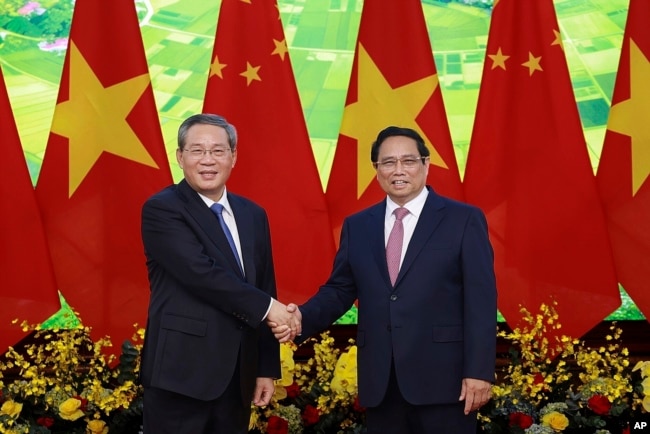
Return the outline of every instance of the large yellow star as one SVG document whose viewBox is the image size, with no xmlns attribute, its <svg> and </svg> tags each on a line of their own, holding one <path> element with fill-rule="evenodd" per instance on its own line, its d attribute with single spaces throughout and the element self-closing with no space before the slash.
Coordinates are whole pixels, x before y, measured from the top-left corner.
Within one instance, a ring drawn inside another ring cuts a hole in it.
<svg viewBox="0 0 650 434">
<path fill-rule="evenodd" d="M 69 196 L 71 197 L 102 154 L 106 152 L 152 167 L 158 167 L 146 148 L 134 132 L 126 119 L 134 106 L 150 83 L 148 74 L 137 76 L 109 87 L 104 87 L 75 44 L 71 42 L 69 77 L 70 87 L 68 100 L 56 105 L 51 132 L 69 138 Z"/>
<path fill-rule="evenodd" d="M 497 53 L 495 54 L 488 55 L 493 62 L 491 68 L 492 69 L 496 69 L 494 68 L 499 67 L 506 71 L 505 61 L 511 56 L 504 55 L 502 52 L 501 47 L 499 47 Z"/>
<path fill-rule="evenodd" d="M 240 76 L 246 77 L 247 81 L 247 87 L 253 80 L 261 81 L 261 79 L 258 73 L 258 72 L 261 67 L 259 66 L 253 67 L 248 61 L 247 64 L 246 69 L 244 72 L 240 73 Z"/>
<path fill-rule="evenodd" d="M 529 70 L 529 76 L 532 76 L 535 70 L 543 71 L 543 70 L 540 65 L 541 57 L 542 56 L 536 57 L 531 53 L 529 51 L 529 60 L 526 62 L 522 63 L 522 66 L 527 67 Z"/>
<path fill-rule="evenodd" d="M 630 98 L 612 106 L 607 127 L 611 131 L 630 136 L 632 149 L 632 194 L 635 195 L 646 180 L 650 174 L 650 84 L 647 79 L 650 75 L 650 62 L 635 42 L 630 37 Z"/>
<path fill-rule="evenodd" d="M 374 178 L 375 172 L 369 160 L 371 146 L 378 132 L 389 125 L 393 125 L 412 128 L 422 132 L 417 123 L 416 118 L 426 103 L 438 88 L 438 75 L 434 74 L 423 78 L 398 88 L 392 88 L 368 54 L 363 45 L 359 43 L 358 58 L 358 101 L 345 107 L 341 128 L 341 134 L 356 139 L 358 148 L 357 175 L 357 197 L 360 197 Z M 430 163 L 444 168 L 448 168 L 434 146 L 431 153 Z M 425 142 L 433 145 L 432 141 L 423 135 Z"/>
<path fill-rule="evenodd" d="M 218 55 L 215 55 L 215 57 L 213 61 L 210 66 L 210 71 L 209 75 L 211 76 L 213 75 L 217 75 L 218 77 L 223 79 L 223 75 L 222 71 L 227 65 L 228 64 L 223 64 L 219 62 L 219 60 Z"/>
</svg>

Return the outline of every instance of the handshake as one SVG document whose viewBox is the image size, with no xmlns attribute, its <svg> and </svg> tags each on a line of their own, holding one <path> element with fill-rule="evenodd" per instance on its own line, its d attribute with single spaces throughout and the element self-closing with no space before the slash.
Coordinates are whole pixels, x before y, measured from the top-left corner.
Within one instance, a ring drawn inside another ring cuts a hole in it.
<svg viewBox="0 0 650 434">
<path fill-rule="evenodd" d="M 281 343 L 296 339 L 294 337 L 301 335 L 302 327 L 302 315 L 297 305 L 293 303 L 286 305 L 274 299 L 270 310 L 266 319 L 267 324 L 271 329 L 274 335 Z"/>
</svg>

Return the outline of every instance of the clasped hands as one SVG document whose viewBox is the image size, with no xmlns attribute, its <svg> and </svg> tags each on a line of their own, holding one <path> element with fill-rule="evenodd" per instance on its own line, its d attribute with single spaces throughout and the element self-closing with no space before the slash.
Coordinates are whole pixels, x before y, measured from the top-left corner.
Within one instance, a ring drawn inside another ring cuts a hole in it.
<svg viewBox="0 0 650 434">
<path fill-rule="evenodd" d="M 302 329 L 302 315 L 297 305 L 293 303 L 286 305 L 274 299 L 270 310 L 266 320 L 267 324 L 271 329 L 274 335 L 281 343 L 296 339 L 294 337 L 301 335 Z"/>
</svg>

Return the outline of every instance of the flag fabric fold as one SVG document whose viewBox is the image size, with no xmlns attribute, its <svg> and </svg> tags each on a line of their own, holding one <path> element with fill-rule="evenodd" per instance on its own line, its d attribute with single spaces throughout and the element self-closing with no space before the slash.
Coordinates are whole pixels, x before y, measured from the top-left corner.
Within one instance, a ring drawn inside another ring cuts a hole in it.
<svg viewBox="0 0 650 434">
<path fill-rule="evenodd" d="M 269 217 L 279 299 L 285 302 L 303 302 L 325 281 L 331 268 L 334 252 L 326 203 L 301 107 L 279 11 L 276 0 L 245 2 L 237 0 L 222 0 L 203 109 L 223 116 L 237 128 L 239 138 L 237 164 L 227 184 L 229 190 L 247 197 L 264 207 Z"/>
<path fill-rule="evenodd" d="M 7 181 L 0 183 L 0 196 L 4 202 L 3 211 L 0 215 L 0 225 L 3 229 L 0 244 L 0 355 L 26 335 L 19 326 L 24 320 L 30 324 L 39 324 L 55 313 L 60 307 L 59 298 L 42 222 L 33 187 L 13 115 L 4 78 L 0 67 L 0 130 L 2 134 L 2 144 L 3 156 L 0 160 L 0 171 Z"/>
<path fill-rule="evenodd" d="M 650 129 L 650 45 L 650 34 L 647 29 L 647 23 L 650 18 L 650 2 L 643 0 L 630 0 L 619 65 L 605 138 L 597 175 L 597 182 L 605 211 L 608 230 L 613 251 L 616 270 L 619 281 L 646 318 L 650 320 Z"/>
<path fill-rule="evenodd" d="M 499 294 L 499 309 L 511 326 L 518 324 L 521 318 L 520 305 L 535 313 L 540 305 L 556 302 L 563 333 L 579 338 L 621 304 L 603 213 L 580 122 L 558 25 L 552 0 L 521 1 L 517 0 L 500 0 L 494 7 L 490 27 L 485 62 L 464 181 L 466 199 L 482 208 L 487 215 L 491 240 L 495 249 L 495 264 Z"/>
<path fill-rule="evenodd" d="M 168 161 L 165 151 L 134 3 L 130 0 L 113 0 L 109 2 L 84 1 L 76 2 L 57 101 L 43 163 L 36 190 L 44 221 L 59 289 L 85 325 L 91 327 L 94 337 L 110 336 L 118 352 L 123 340 L 133 336 L 135 322 L 144 327 L 149 293 L 145 259 L 140 236 L 140 209 L 147 197 L 172 182 Z"/>
<path fill-rule="evenodd" d="M 436 69 L 421 2 L 417 0 L 398 1 L 366 1 L 363 5 L 358 37 L 340 132 L 326 193 L 334 237 L 337 243 L 344 218 L 383 199 L 385 195 L 375 180 L 375 172 L 370 160 L 371 146 L 379 131 L 390 125 L 413 128 L 421 133 L 432 155 L 427 182 L 439 193 L 462 201 L 463 192 Z"/>
</svg>

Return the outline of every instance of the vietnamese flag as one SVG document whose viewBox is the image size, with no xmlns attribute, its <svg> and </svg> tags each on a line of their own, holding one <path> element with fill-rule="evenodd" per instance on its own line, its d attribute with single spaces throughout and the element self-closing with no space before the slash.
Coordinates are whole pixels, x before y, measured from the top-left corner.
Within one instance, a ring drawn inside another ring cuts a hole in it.
<svg viewBox="0 0 650 434">
<path fill-rule="evenodd" d="M 26 335 L 19 326 L 23 320 L 33 325 L 39 324 L 55 313 L 60 307 L 59 299 L 40 213 L 12 111 L 1 69 L 0 67 L 0 130 L 2 137 L 3 156 L 0 160 L 0 171 L 7 181 L 0 183 L 0 196 L 4 202 L 3 211 L 0 215 L 0 223 L 3 233 L 0 239 L 0 355 Z M 13 320 L 18 320 L 16 324 L 12 324 Z"/>
<path fill-rule="evenodd" d="M 275 0 L 254 1 L 222 0 L 204 103 L 203 111 L 222 115 L 237 128 L 239 138 L 237 164 L 227 184 L 228 190 L 249 198 L 265 208 L 270 224 L 275 268 L 279 298 L 285 302 L 302 303 L 328 278 L 334 255 L 334 245 L 330 233 L 329 217 L 301 106 L 278 8 Z"/>
<path fill-rule="evenodd" d="M 334 237 L 338 241 L 343 220 L 349 215 L 383 200 L 387 196 L 375 180 L 376 174 L 370 159 L 371 146 L 380 131 L 391 125 L 415 129 L 421 134 L 430 151 L 431 161 L 427 182 L 439 193 L 457 199 L 463 199 L 462 188 L 428 33 L 420 0 L 397 1 L 364 1 L 358 37 L 340 132 L 326 193 Z"/>
<path fill-rule="evenodd" d="M 135 322 L 143 326 L 146 319 L 149 290 L 145 260 L 140 234 L 140 210 L 145 199 L 172 182 L 143 47 L 135 6 L 132 0 L 78 1 L 75 6 L 58 97 L 44 159 L 36 190 L 44 221 L 59 289 L 86 326 L 90 326 L 95 337 L 109 335 L 118 352 L 123 340 L 133 335 Z"/>
<path fill-rule="evenodd" d="M 573 92 L 561 37 L 552 0 L 499 0 L 493 9 L 482 80 L 464 180 L 466 199 L 485 210 L 495 253 L 495 265 L 499 295 L 499 309 L 512 327 L 521 320 L 520 305 L 535 315 L 540 305 L 556 303 L 563 334 L 578 338 L 620 306 L 620 298 L 603 214 Z"/>
<path fill-rule="evenodd" d="M 646 318 L 650 320 L 650 88 L 650 34 L 647 27 L 650 16 L 650 3 L 646 0 L 630 0 L 621 54 L 605 139 L 597 174 L 597 182 L 605 210 L 607 224 L 614 255 L 616 270 L 619 281 Z"/>
</svg>

